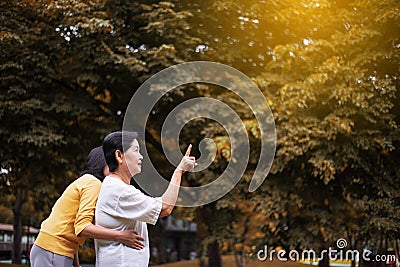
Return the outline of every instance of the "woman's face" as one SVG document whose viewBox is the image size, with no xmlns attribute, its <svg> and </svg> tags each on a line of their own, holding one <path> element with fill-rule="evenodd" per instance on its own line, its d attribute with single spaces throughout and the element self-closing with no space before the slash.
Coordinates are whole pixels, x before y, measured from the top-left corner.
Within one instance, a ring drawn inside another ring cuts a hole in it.
<svg viewBox="0 0 400 267">
<path fill-rule="evenodd" d="M 140 153 L 139 150 L 139 144 L 137 140 L 135 139 L 132 143 L 130 147 L 124 154 L 125 158 L 125 161 L 132 176 L 133 176 L 141 172 L 142 163 L 143 157 Z"/>
</svg>

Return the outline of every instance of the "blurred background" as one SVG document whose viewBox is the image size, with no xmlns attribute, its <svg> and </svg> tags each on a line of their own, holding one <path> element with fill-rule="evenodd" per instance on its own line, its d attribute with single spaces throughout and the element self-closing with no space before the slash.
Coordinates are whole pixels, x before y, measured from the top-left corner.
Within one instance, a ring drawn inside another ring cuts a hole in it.
<svg viewBox="0 0 400 267">
<path fill-rule="evenodd" d="M 173 108 L 187 99 L 201 96 L 218 99 L 234 109 L 247 129 L 251 148 L 250 160 L 243 178 L 231 192 L 216 202 L 196 208 L 176 208 L 172 216 L 149 228 L 153 264 L 195 259 L 197 266 L 222 267 L 222 255 L 230 255 L 235 258 L 234 265 L 242 266 L 267 244 L 270 249 L 321 250 L 334 246 L 337 239 L 346 238 L 347 248 L 361 250 L 367 247 L 376 254 L 399 254 L 400 236 L 400 134 L 399 130 L 400 6 L 399 0 L 239 0 L 201 1 L 67 0 L 1 0 L 0 8 L 0 258 L 17 264 L 24 260 L 43 220 L 48 216 L 54 203 L 69 183 L 78 177 L 84 160 L 91 148 L 99 145 L 106 134 L 120 129 L 129 100 L 144 81 L 164 68 L 183 62 L 202 60 L 223 63 L 238 69 L 254 81 L 267 99 L 274 116 L 277 134 L 275 158 L 267 179 L 257 191 L 249 193 L 248 186 L 260 154 L 260 132 L 258 123 L 248 106 L 235 94 L 224 88 L 207 84 L 191 84 L 177 88 L 163 97 L 151 113 L 143 136 L 155 167 L 168 179 L 174 168 L 164 157 L 160 136 L 163 120 Z M 180 133 L 180 147 L 183 152 L 189 143 L 194 144 L 193 155 L 200 157 L 198 142 L 204 138 L 211 138 L 217 146 L 217 153 L 212 165 L 202 172 L 184 175 L 183 183 L 187 186 L 196 186 L 209 183 L 218 177 L 232 158 L 229 138 L 223 127 L 214 121 L 202 118 L 190 121 Z M 90 239 L 80 251 L 81 261 L 91 263 L 94 259 L 93 243 Z M 319 266 L 330 266 L 324 259 Z M 347 264 L 367 266 L 353 261 Z M 393 262 L 373 263 L 384 266 Z"/>
</svg>

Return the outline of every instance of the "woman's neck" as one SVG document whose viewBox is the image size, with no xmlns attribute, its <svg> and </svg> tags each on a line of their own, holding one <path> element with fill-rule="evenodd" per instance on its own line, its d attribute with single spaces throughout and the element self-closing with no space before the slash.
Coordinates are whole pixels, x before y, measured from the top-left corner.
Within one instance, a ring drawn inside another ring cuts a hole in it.
<svg viewBox="0 0 400 267">
<path fill-rule="evenodd" d="M 119 179 L 125 183 L 128 184 L 130 184 L 131 177 L 130 177 L 126 175 L 122 175 L 124 174 L 114 171 L 116 172 L 111 172 L 109 176 Z"/>
</svg>

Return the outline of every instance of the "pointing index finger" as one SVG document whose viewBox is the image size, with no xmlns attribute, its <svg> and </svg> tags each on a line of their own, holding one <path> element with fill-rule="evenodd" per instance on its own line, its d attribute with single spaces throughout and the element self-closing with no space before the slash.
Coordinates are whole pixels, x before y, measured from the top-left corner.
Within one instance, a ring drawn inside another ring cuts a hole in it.
<svg viewBox="0 0 400 267">
<path fill-rule="evenodd" d="M 191 152 L 192 145 L 190 144 L 185 154 L 185 156 L 190 156 L 190 152 Z"/>
</svg>

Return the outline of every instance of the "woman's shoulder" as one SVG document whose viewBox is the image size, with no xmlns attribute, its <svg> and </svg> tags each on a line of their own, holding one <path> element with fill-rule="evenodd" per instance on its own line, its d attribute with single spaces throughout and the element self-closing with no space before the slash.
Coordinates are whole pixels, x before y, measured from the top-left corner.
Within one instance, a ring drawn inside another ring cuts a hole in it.
<svg viewBox="0 0 400 267">
<path fill-rule="evenodd" d="M 129 184 L 127 184 L 122 181 L 118 179 L 113 177 L 107 176 L 103 181 L 103 182 L 102 186 L 105 187 L 116 194 L 120 195 L 136 193 L 141 193 L 141 191 Z"/>
<path fill-rule="evenodd" d="M 114 177 L 110 176 L 106 176 L 103 181 L 103 184 L 107 184 L 126 188 L 124 187 L 130 186 L 128 185 L 122 181 Z"/>
<path fill-rule="evenodd" d="M 90 174 L 84 174 L 76 180 L 77 183 L 82 184 L 93 184 L 100 185 L 102 184 L 100 180 L 94 176 Z"/>
</svg>

